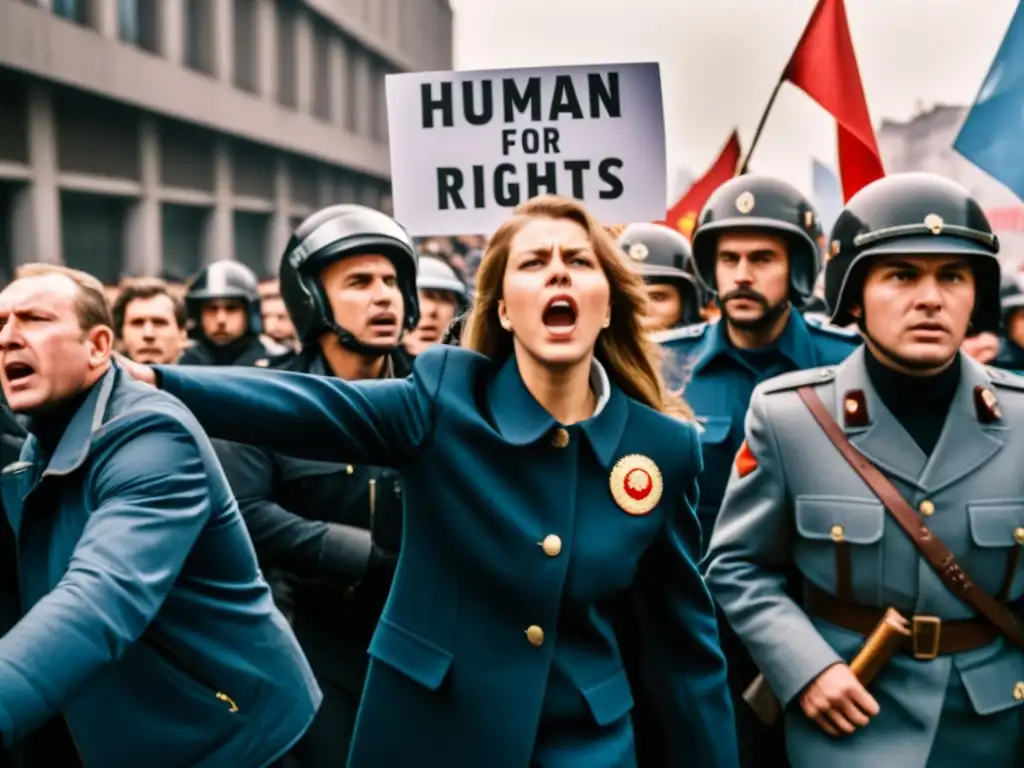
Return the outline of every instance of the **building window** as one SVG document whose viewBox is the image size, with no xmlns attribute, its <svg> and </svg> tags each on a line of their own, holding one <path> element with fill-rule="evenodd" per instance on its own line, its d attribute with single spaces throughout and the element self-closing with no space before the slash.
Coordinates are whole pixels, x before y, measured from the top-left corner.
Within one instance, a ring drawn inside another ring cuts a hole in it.
<svg viewBox="0 0 1024 768">
<path fill-rule="evenodd" d="M 332 86 L 335 79 L 331 70 L 331 58 L 330 53 L 331 29 L 318 19 L 313 22 L 313 115 L 318 119 L 329 122 L 331 118 L 331 100 Z"/>
<path fill-rule="evenodd" d="M 367 55 L 361 54 L 356 56 L 353 63 L 354 75 L 353 94 L 354 98 L 353 109 L 355 131 L 359 136 L 371 137 L 374 121 L 373 109 L 374 95 L 374 61 Z"/>
<path fill-rule="evenodd" d="M 235 258 L 240 262 L 250 268 L 261 278 L 269 276 L 266 261 L 269 222 L 270 218 L 268 214 L 250 212 L 236 211 L 234 217 Z"/>
<path fill-rule="evenodd" d="M 234 64 L 234 83 L 237 88 L 253 93 L 257 93 L 257 68 L 258 50 L 256 29 L 255 10 L 253 0 L 234 0 L 233 32 Z"/>
<path fill-rule="evenodd" d="M 278 38 L 278 59 L 277 63 L 278 77 L 278 102 L 284 106 L 293 108 L 297 107 L 297 52 L 295 43 L 296 31 L 296 9 L 292 4 L 287 2 L 276 5 L 279 11 L 277 28 Z"/>
<path fill-rule="evenodd" d="M 86 25 L 88 20 L 86 3 L 81 0 L 53 0 L 52 9 L 54 14 L 58 16 L 75 22 L 79 24 Z"/>
<path fill-rule="evenodd" d="M 370 100 L 371 138 L 380 143 L 386 143 L 388 139 L 386 96 L 385 85 L 386 69 L 381 65 L 374 65 L 370 70 Z"/>
<path fill-rule="evenodd" d="M 19 80 L 16 74 L 0 73 L 0 160 L 28 165 L 30 159 L 29 146 L 28 94 L 26 83 Z"/>
<path fill-rule="evenodd" d="M 118 0 L 118 29 L 119 37 L 123 42 L 131 43 L 151 52 L 157 52 L 156 37 L 155 0 Z"/>
<path fill-rule="evenodd" d="M 347 131 L 354 134 L 359 133 L 359 71 L 362 65 L 361 56 L 356 46 L 346 44 L 343 48 L 346 61 L 344 91 L 345 100 L 344 119 L 344 126 Z"/>
<path fill-rule="evenodd" d="M 212 73 L 212 36 L 213 20 L 212 16 L 213 4 L 207 0 L 185 0 L 183 10 L 185 61 L 185 65 L 194 70 L 208 74 Z"/>
<path fill-rule="evenodd" d="M 20 184 L 3 181 L 0 181 L 0 284 L 6 285 L 11 279 L 13 272 L 13 226 L 14 204 L 15 197 L 21 188 Z"/>
<path fill-rule="evenodd" d="M 93 275 L 106 285 L 114 285 L 120 280 L 124 266 L 124 227 L 125 213 L 130 200 L 123 198 L 64 191 L 60 197 L 62 248 L 66 265 Z"/>
<path fill-rule="evenodd" d="M 139 4 L 138 0 L 118 0 L 118 29 L 120 40 L 131 43 L 138 43 L 139 37 Z"/>
<path fill-rule="evenodd" d="M 162 233 L 163 271 L 176 273 L 190 278 L 198 272 L 202 263 L 204 231 L 210 212 L 207 208 L 164 203 L 162 207 Z"/>
</svg>

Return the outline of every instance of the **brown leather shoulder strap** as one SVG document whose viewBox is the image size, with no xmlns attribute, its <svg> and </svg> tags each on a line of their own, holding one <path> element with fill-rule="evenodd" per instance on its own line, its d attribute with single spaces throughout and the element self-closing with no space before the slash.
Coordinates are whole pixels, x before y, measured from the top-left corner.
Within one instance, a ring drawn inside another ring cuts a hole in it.
<svg viewBox="0 0 1024 768">
<path fill-rule="evenodd" d="M 827 409 L 812 387 L 800 387 L 796 392 L 835 447 L 868 486 L 903 530 L 920 553 L 940 577 L 947 588 L 959 599 L 992 624 L 1011 642 L 1024 650 L 1024 632 L 1010 608 L 987 594 L 975 584 L 961 567 L 945 544 L 926 526 L 892 483 L 850 443 L 845 433 Z"/>
</svg>

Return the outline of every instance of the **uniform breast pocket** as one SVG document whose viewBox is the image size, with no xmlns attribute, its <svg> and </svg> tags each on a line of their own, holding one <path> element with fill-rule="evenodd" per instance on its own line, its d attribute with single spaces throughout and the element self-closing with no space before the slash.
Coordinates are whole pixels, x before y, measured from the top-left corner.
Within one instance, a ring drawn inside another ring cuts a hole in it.
<svg viewBox="0 0 1024 768">
<path fill-rule="evenodd" d="M 1021 568 L 1022 554 L 1024 547 L 1024 503 L 1018 500 L 985 500 L 968 503 L 967 508 L 971 539 L 974 549 L 965 568 L 971 577 L 983 590 L 1003 600 L 1018 599 L 1024 592 L 1024 572 Z"/>
<path fill-rule="evenodd" d="M 704 462 L 704 469 L 700 481 L 700 499 L 699 513 L 705 518 L 712 520 L 717 513 L 728 479 L 734 457 L 728 440 L 733 421 L 732 416 L 710 416 L 701 418 L 698 423 L 702 426 L 699 436 Z M 711 524 L 702 519 L 702 525 Z"/>
<path fill-rule="evenodd" d="M 810 495 L 797 497 L 795 505 L 795 525 L 798 538 L 794 549 L 796 562 L 803 575 L 818 587 L 837 595 L 845 583 L 852 586 L 852 600 L 871 605 L 880 604 L 884 581 L 882 540 L 885 523 L 885 509 L 878 501 L 837 496 Z"/>
</svg>

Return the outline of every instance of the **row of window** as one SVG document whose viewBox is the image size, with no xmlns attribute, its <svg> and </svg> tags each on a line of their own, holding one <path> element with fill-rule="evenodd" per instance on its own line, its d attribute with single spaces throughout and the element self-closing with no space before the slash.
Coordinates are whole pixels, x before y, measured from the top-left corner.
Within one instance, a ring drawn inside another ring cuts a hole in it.
<svg viewBox="0 0 1024 768">
<path fill-rule="evenodd" d="M 339 117 L 346 130 L 382 142 L 387 140 L 386 110 L 384 81 L 390 70 L 387 64 L 341 34 L 334 26 L 312 14 L 308 14 L 311 31 L 311 114 L 318 119 L 328 123 Z M 235 87 L 253 93 L 270 89 L 260 85 L 262 42 L 258 29 L 257 8 L 254 0 L 233 0 L 232 37 L 232 80 Z M 306 12 L 293 2 L 273 3 L 276 18 L 274 84 L 273 91 L 277 102 L 291 110 L 299 107 L 298 56 L 302 53 L 296 44 L 297 15 Z M 215 72 L 214 5 L 210 0 L 183 0 L 183 64 L 189 68 L 210 75 Z M 159 53 L 162 17 L 158 12 L 158 0 L 117 0 L 118 34 L 120 39 L 155 54 Z M 57 15 L 83 25 L 90 25 L 88 0 L 52 0 L 52 10 Z M 339 62 L 331 57 L 332 44 L 340 48 Z M 359 103 L 371 105 L 364 115 L 358 107 Z M 340 103 L 332 105 L 332 97 L 338 98 Z"/>
<path fill-rule="evenodd" d="M 60 196 L 61 218 L 59 223 L 64 261 L 68 266 L 88 272 L 108 284 L 116 284 L 130 270 L 125 237 L 129 210 L 134 201 L 124 198 L 78 192 L 62 191 Z M 161 211 L 162 270 L 181 279 L 192 277 L 209 258 L 223 258 L 224 254 L 206 254 L 206 232 L 213 212 L 211 208 L 167 203 L 162 203 Z M 267 262 L 272 214 L 243 211 L 233 211 L 234 257 L 262 276 L 270 276 Z M 13 259 L 11 244 L 14 194 L 18 185 L 0 181 L 0 286 L 11 279 Z M 300 223 L 297 218 L 290 222 L 293 227 Z"/>
</svg>

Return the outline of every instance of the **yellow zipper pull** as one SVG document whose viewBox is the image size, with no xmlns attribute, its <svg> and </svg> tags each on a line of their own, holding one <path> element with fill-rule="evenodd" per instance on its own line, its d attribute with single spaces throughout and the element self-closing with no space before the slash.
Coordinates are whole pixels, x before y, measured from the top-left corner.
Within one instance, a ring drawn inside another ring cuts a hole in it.
<svg viewBox="0 0 1024 768">
<path fill-rule="evenodd" d="M 230 712 L 235 713 L 239 711 L 238 707 L 232 698 L 225 693 L 218 691 L 216 694 L 216 698 L 224 703 L 228 704 Z"/>
</svg>

